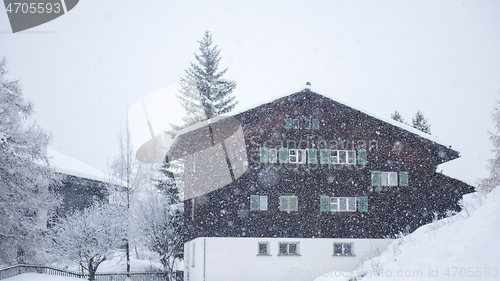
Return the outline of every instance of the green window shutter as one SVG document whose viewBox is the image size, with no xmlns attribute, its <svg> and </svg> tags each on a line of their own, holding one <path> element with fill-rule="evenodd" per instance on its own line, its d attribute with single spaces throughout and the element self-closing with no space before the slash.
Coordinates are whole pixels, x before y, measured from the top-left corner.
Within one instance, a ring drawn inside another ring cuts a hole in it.
<svg viewBox="0 0 500 281">
<path fill-rule="evenodd" d="M 250 210 L 252 211 L 256 211 L 260 210 L 260 196 L 258 195 L 250 195 Z"/>
<path fill-rule="evenodd" d="M 292 129 L 293 125 L 293 119 L 291 118 L 286 118 L 285 121 L 285 129 Z"/>
<path fill-rule="evenodd" d="M 312 119 L 312 129 L 315 130 L 319 130 L 319 119 Z"/>
<path fill-rule="evenodd" d="M 357 198 L 358 206 L 358 212 L 368 212 L 368 197 L 364 196 L 362 196 Z"/>
<path fill-rule="evenodd" d="M 328 164 L 330 163 L 329 159 L 330 157 L 330 150 L 328 149 L 320 149 L 320 164 Z"/>
<path fill-rule="evenodd" d="M 317 164 L 317 149 L 308 149 L 307 152 L 307 163 L 310 164 Z"/>
<path fill-rule="evenodd" d="M 298 211 L 298 196 L 289 196 L 289 211 Z"/>
<path fill-rule="evenodd" d="M 408 172 L 404 171 L 400 171 L 399 174 L 399 186 L 407 187 L 408 185 L 409 177 Z"/>
<path fill-rule="evenodd" d="M 280 211 L 288 211 L 289 209 L 289 196 L 280 196 L 279 199 L 280 205 L 279 207 Z"/>
<path fill-rule="evenodd" d="M 279 162 L 282 163 L 288 163 L 289 156 L 288 149 L 283 147 L 279 149 Z"/>
<path fill-rule="evenodd" d="M 371 174 L 371 185 L 374 186 L 380 186 L 381 184 L 381 172 L 379 171 L 372 171 Z"/>
<path fill-rule="evenodd" d="M 320 211 L 323 212 L 329 212 L 330 210 L 330 197 L 328 196 L 320 196 Z"/>
<path fill-rule="evenodd" d="M 268 163 L 269 161 L 269 155 L 268 148 L 264 147 L 261 147 L 260 150 L 260 163 Z"/>
<path fill-rule="evenodd" d="M 367 163 L 367 151 L 365 150 L 358 150 L 357 155 L 357 164 L 360 165 L 366 165 Z"/>
</svg>

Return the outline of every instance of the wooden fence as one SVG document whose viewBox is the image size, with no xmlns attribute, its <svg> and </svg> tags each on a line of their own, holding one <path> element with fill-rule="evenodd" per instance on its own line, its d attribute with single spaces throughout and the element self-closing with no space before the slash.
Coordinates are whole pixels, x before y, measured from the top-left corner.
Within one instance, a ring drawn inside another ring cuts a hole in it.
<svg viewBox="0 0 500 281">
<path fill-rule="evenodd" d="M 35 265 L 27 265 L 22 264 L 0 269 L 0 280 L 26 273 L 36 273 L 72 277 L 86 279 L 88 279 L 88 275 L 70 271 L 55 268 L 47 266 Z M 167 278 L 163 272 L 131 272 L 129 273 L 95 273 L 95 281 L 166 281 Z M 183 281 L 183 271 L 177 271 L 174 275 L 176 281 Z"/>
</svg>

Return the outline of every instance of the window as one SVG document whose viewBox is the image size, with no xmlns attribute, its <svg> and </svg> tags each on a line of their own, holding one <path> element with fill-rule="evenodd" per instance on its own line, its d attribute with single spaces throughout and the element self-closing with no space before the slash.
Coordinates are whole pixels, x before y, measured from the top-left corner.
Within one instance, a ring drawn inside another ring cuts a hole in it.
<svg viewBox="0 0 500 281">
<path fill-rule="evenodd" d="M 277 163 L 278 159 L 278 150 L 275 148 L 271 148 L 261 147 L 260 150 L 260 163 Z"/>
<path fill-rule="evenodd" d="M 289 149 L 289 163 L 300 163 L 298 164 L 306 163 L 306 150 L 304 149 Z"/>
<path fill-rule="evenodd" d="M 258 255 L 270 255 L 269 242 L 258 242 Z"/>
<path fill-rule="evenodd" d="M 299 129 L 300 127 L 299 119 L 293 119 L 293 129 Z"/>
<path fill-rule="evenodd" d="M 339 243 L 333 243 L 333 255 L 336 256 L 354 256 L 353 249 L 353 243 L 350 243 L 343 242 Z"/>
<path fill-rule="evenodd" d="M 286 118 L 285 121 L 285 128 L 288 129 L 292 129 L 292 124 L 293 122 L 291 118 Z"/>
<path fill-rule="evenodd" d="M 269 162 L 272 163 L 277 163 L 277 150 L 276 148 L 272 148 L 270 149 L 269 150 Z"/>
<path fill-rule="evenodd" d="M 298 211 L 298 196 L 292 196 L 294 195 L 290 196 L 280 196 L 279 199 L 280 206 L 279 207 L 280 211 L 292 212 L 293 211 Z"/>
<path fill-rule="evenodd" d="M 279 255 L 299 255 L 299 242 L 280 242 L 279 245 Z"/>
<path fill-rule="evenodd" d="M 356 164 L 356 151 L 354 150 L 330 150 L 330 164 Z"/>
<path fill-rule="evenodd" d="M 408 186 L 408 172 L 399 172 L 399 183 L 398 180 L 398 172 L 388 172 L 372 171 L 371 174 L 371 182 L 372 186 L 398 186 L 398 182 L 400 186 Z"/>
<path fill-rule="evenodd" d="M 268 210 L 268 197 L 266 196 L 254 195 L 250 195 L 250 210 L 253 211 L 264 211 Z"/>
<path fill-rule="evenodd" d="M 384 186 L 398 186 L 397 175 L 397 173 L 395 172 L 381 172 L 381 185 Z"/>
<path fill-rule="evenodd" d="M 354 211 L 363 212 L 368 212 L 368 197 L 364 196 L 356 197 L 338 197 L 320 196 L 320 212 L 356 212 Z"/>
<path fill-rule="evenodd" d="M 330 211 L 336 212 L 337 211 L 347 211 L 352 212 L 356 211 L 356 197 L 331 197 L 330 200 Z"/>
<path fill-rule="evenodd" d="M 303 122 L 303 128 L 306 129 L 311 129 L 311 123 L 310 119 L 304 119 Z"/>
</svg>

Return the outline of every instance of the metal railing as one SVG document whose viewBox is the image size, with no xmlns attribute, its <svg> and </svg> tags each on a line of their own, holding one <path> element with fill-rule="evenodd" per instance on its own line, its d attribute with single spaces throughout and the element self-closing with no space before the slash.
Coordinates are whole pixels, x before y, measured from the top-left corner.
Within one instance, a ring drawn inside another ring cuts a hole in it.
<svg viewBox="0 0 500 281">
<path fill-rule="evenodd" d="M 71 271 L 59 269 L 53 267 L 38 265 L 30 265 L 20 264 L 1 269 L 0 270 L 0 280 L 26 273 L 36 273 L 72 277 L 86 279 L 88 279 L 88 274 L 83 274 Z M 129 273 L 95 273 L 95 281 L 163 281 L 168 280 L 164 272 L 131 272 Z M 182 280 L 183 276 L 183 271 L 174 272 L 174 280 Z"/>
</svg>

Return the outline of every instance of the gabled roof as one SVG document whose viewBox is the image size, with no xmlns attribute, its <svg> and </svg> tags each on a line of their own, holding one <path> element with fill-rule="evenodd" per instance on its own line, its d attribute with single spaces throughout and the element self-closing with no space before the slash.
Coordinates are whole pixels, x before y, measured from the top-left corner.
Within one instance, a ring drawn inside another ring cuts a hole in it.
<svg viewBox="0 0 500 281">
<path fill-rule="evenodd" d="M 320 94 L 309 87 L 305 87 L 291 93 L 275 98 L 270 101 L 264 102 L 247 109 L 238 111 L 234 116 L 242 115 L 246 112 L 265 106 L 269 106 L 273 103 L 277 103 L 286 102 L 286 100 L 291 99 L 305 97 L 305 95 L 311 96 L 320 99 L 328 100 L 335 103 L 345 106 L 359 112 L 360 113 L 380 121 L 390 126 L 392 126 L 404 131 L 414 138 L 424 140 L 430 144 L 448 152 L 446 157 L 444 157 L 438 161 L 438 164 L 446 162 L 459 157 L 459 152 L 452 150 L 450 145 L 433 136 L 418 130 L 414 128 L 389 118 L 380 117 L 375 114 L 343 101 L 332 98 L 324 94 Z"/>
<path fill-rule="evenodd" d="M 450 148 L 451 145 L 441 140 L 436 137 L 423 132 L 412 127 L 402 123 L 389 118 L 381 117 L 369 111 L 363 109 L 359 107 L 335 98 L 333 98 L 319 91 L 315 90 L 310 87 L 304 87 L 288 93 L 283 95 L 279 95 L 273 98 L 245 108 L 231 113 L 233 115 L 237 115 L 244 112 L 257 107 L 274 102 L 280 99 L 288 97 L 306 91 L 316 94 L 324 98 L 329 99 L 336 102 L 344 105 L 377 119 L 410 132 L 421 137 L 429 140 L 437 144 Z"/>
</svg>

